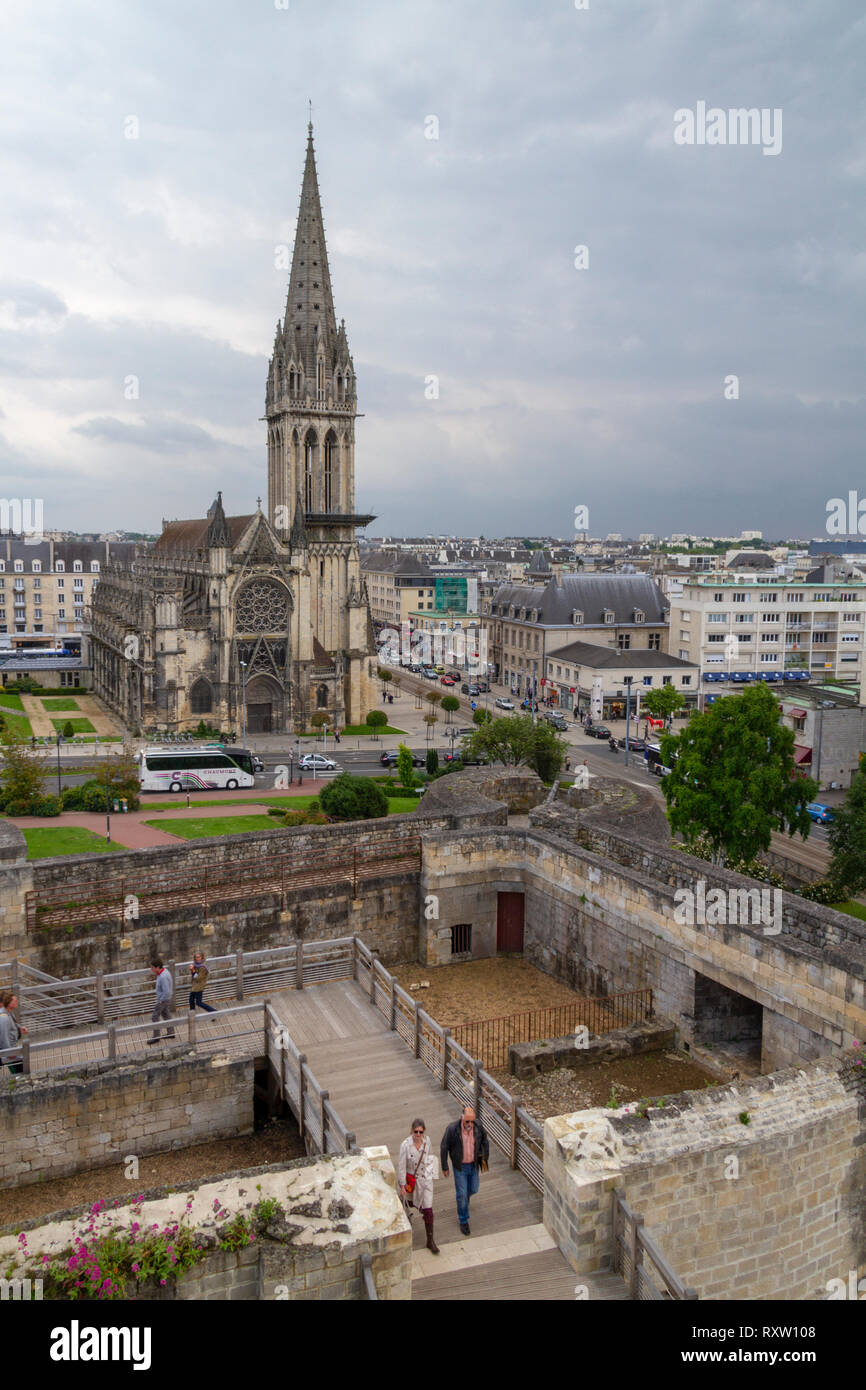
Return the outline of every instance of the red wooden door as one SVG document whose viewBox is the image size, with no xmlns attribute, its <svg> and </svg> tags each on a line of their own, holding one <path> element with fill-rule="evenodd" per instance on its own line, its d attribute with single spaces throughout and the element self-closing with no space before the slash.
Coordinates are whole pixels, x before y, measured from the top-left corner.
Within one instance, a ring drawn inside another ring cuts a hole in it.
<svg viewBox="0 0 866 1390">
<path fill-rule="evenodd" d="M 497 952 L 522 952 L 524 945 L 524 894 L 520 892 L 499 892 L 497 896 Z"/>
</svg>

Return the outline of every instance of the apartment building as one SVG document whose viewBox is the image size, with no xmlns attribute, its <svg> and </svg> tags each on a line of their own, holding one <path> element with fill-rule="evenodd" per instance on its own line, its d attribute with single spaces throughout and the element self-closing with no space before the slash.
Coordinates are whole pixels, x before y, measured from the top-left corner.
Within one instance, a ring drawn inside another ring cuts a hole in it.
<svg viewBox="0 0 866 1390">
<path fill-rule="evenodd" d="M 625 718 L 627 703 L 627 689 L 631 685 L 631 712 L 637 717 L 641 710 L 642 697 L 652 689 L 672 684 L 683 695 L 686 708 L 696 707 L 699 693 L 699 673 L 696 665 L 677 658 L 664 651 L 641 648 L 615 649 L 578 641 L 567 645 L 547 656 L 544 667 L 544 696 L 561 710 L 585 713 L 600 702 L 602 719 Z"/>
<path fill-rule="evenodd" d="M 754 680 L 785 681 L 786 673 L 803 672 L 812 680 L 847 686 L 862 704 L 864 624 L 866 613 L 866 582 L 837 576 L 832 568 L 821 567 L 800 582 L 772 573 L 745 572 L 691 578 L 683 584 L 681 594 L 670 595 L 670 651 L 700 666 L 703 687 L 729 682 L 732 689 Z"/>
<path fill-rule="evenodd" d="M 361 552 L 361 572 L 367 586 L 372 620 L 376 626 L 400 627 L 402 621 L 409 621 L 412 610 L 433 611 L 435 604 L 435 578 L 426 562 L 416 556 L 388 551 Z"/>
<path fill-rule="evenodd" d="M 82 629 L 101 570 L 109 556 L 134 551 L 134 543 L 42 540 L 31 544 L 20 537 L 0 536 L 0 647 L 11 652 L 50 646 L 81 652 Z"/>
</svg>

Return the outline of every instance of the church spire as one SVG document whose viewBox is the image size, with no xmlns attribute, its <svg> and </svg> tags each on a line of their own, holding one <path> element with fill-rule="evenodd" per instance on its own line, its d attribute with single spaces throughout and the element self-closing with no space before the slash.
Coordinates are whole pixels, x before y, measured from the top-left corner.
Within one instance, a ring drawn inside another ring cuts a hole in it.
<svg viewBox="0 0 866 1390">
<path fill-rule="evenodd" d="M 286 341 L 297 343 L 306 379 L 317 384 L 318 360 L 323 359 L 325 375 L 330 375 L 334 368 L 338 333 L 333 301 L 313 142 L 313 127 L 310 121 L 292 264 L 286 306 L 284 327 Z"/>
</svg>

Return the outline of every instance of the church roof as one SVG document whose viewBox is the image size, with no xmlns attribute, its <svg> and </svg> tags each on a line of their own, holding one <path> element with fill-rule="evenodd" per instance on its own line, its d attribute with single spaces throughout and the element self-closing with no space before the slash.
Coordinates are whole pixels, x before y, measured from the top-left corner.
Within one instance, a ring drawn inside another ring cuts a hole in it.
<svg viewBox="0 0 866 1390">
<path fill-rule="evenodd" d="M 153 546 L 155 552 L 164 553 L 171 551 L 192 551 L 208 548 L 208 534 L 211 522 L 209 517 L 199 519 L 181 520 L 164 523 L 162 533 Z M 255 514 L 245 516 L 225 517 L 230 547 L 236 546 L 253 519 Z"/>
</svg>

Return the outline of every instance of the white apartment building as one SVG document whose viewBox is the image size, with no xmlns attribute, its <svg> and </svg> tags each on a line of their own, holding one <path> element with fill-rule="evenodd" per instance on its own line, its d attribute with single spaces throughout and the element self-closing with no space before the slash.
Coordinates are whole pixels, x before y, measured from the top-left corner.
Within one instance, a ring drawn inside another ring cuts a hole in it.
<svg viewBox="0 0 866 1390">
<path fill-rule="evenodd" d="M 805 581 L 791 581 L 778 574 L 745 573 L 691 577 L 682 584 L 682 593 L 670 593 L 670 651 L 700 666 L 702 687 L 715 694 L 730 693 L 749 681 L 760 680 L 787 684 L 786 673 L 806 672 L 814 685 L 819 681 L 855 687 L 860 703 L 864 703 L 864 618 L 866 614 L 866 583 L 849 579 L 826 581 L 815 572 Z M 727 689 L 719 690 L 718 684 L 728 682 Z"/>
</svg>

